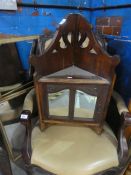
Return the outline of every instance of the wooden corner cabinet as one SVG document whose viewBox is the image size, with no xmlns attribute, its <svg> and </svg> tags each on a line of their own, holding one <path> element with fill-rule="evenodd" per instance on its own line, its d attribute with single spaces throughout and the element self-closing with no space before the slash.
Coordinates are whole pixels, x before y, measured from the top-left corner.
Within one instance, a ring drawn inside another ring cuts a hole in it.
<svg viewBox="0 0 131 175">
<path fill-rule="evenodd" d="M 89 126 L 95 129 L 97 133 L 101 133 L 102 126 L 105 116 L 105 111 L 108 99 L 108 93 L 110 82 L 103 78 L 95 75 L 76 66 L 71 66 L 55 73 L 40 78 L 37 83 L 38 85 L 38 94 L 41 106 L 41 115 L 40 119 L 41 127 L 44 128 L 46 124 L 65 124 Z"/>
<path fill-rule="evenodd" d="M 61 22 L 59 27 L 50 43 L 46 49 L 43 55 L 39 56 L 32 56 L 30 59 L 31 64 L 34 66 L 35 70 L 34 78 L 38 103 L 39 110 L 40 124 L 41 130 L 52 124 L 79 125 L 88 126 L 95 130 L 98 134 L 101 133 L 103 126 L 109 101 L 111 96 L 114 83 L 115 79 L 115 68 L 119 62 L 119 58 L 116 56 L 112 57 L 107 54 L 102 47 L 100 42 L 96 39 L 94 34 L 90 25 L 81 15 L 77 14 L 71 14 L 65 19 Z"/>
</svg>

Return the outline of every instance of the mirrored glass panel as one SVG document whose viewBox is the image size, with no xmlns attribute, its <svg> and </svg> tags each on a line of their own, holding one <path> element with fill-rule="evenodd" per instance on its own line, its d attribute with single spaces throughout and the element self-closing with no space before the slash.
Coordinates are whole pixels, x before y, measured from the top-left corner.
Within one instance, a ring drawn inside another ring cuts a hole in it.
<svg viewBox="0 0 131 175">
<path fill-rule="evenodd" d="M 64 90 L 54 93 L 50 93 L 48 94 L 49 110 L 49 115 L 58 116 L 68 116 L 69 106 L 69 90 L 67 89 L 65 90 Z"/>
<path fill-rule="evenodd" d="M 76 89 L 75 102 L 74 117 L 85 118 L 93 118 L 96 104 L 97 98 L 97 96 L 93 96 L 81 91 L 77 90 Z"/>
</svg>

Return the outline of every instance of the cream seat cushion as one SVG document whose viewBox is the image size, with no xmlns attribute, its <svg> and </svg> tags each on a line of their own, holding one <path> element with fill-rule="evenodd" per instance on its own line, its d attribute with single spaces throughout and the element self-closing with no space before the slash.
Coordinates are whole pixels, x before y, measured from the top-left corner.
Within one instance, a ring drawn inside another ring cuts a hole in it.
<svg viewBox="0 0 131 175">
<path fill-rule="evenodd" d="M 118 166 L 117 145 L 117 141 L 115 137 L 109 127 L 104 126 L 104 130 L 102 134 L 98 135 L 91 129 L 87 127 L 60 126 L 55 125 L 48 127 L 45 131 L 41 132 L 38 126 L 34 128 L 32 134 L 32 154 L 31 163 L 40 167 L 48 171 L 58 175 L 91 175 L 109 168 Z"/>
<path fill-rule="evenodd" d="M 0 120 L 3 122 L 9 121 L 17 118 L 20 114 L 22 110 L 22 106 L 20 106 L 14 109 L 11 107 L 8 101 L 6 101 L 0 104 Z"/>
</svg>

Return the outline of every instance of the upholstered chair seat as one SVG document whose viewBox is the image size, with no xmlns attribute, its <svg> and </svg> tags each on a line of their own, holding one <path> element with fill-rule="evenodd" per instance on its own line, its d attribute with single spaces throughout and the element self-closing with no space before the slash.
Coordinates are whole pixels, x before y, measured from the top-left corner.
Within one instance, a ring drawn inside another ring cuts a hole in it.
<svg viewBox="0 0 131 175">
<path fill-rule="evenodd" d="M 34 127 L 32 134 L 32 151 L 31 164 L 34 164 L 50 172 L 60 175 L 91 175 L 104 170 L 108 169 L 112 167 L 117 167 L 119 163 L 118 164 L 117 147 L 117 141 L 113 133 L 110 128 L 106 125 L 104 126 L 104 130 L 101 135 L 96 134 L 93 130 L 87 127 L 60 126 L 53 125 L 49 127 L 42 132 L 40 131 L 39 127 Z"/>
<path fill-rule="evenodd" d="M 3 122 L 11 120 L 16 119 L 17 116 L 19 116 L 22 110 L 22 105 L 16 108 L 12 108 L 8 101 L 5 102 L 0 104 L 0 120 Z"/>
<path fill-rule="evenodd" d="M 5 101 L 0 103 L 0 120 L 3 122 L 9 121 L 15 119 L 17 115 L 18 116 L 19 116 L 22 110 L 22 105 L 18 107 L 18 105 L 16 108 L 12 108 L 12 106 L 10 104 L 8 100 L 3 100 Z M 1 101 L 2 101 L 2 97 L 1 94 L 6 92 L 6 93 L 13 90 L 13 89 L 17 88 L 21 86 L 21 83 L 17 83 L 17 84 L 6 86 L 0 87 L 0 93 Z"/>
</svg>

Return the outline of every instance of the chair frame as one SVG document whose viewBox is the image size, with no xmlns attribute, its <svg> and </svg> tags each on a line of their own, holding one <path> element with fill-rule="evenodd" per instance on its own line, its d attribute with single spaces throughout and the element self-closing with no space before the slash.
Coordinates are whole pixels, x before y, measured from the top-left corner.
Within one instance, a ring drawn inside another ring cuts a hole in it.
<svg viewBox="0 0 131 175">
<path fill-rule="evenodd" d="M 43 121 L 43 113 L 41 109 L 42 103 L 41 99 L 42 95 L 41 87 L 39 87 L 39 83 L 40 78 L 68 67 L 74 65 L 86 70 L 109 81 L 110 83 L 108 88 L 108 92 L 107 101 L 104 112 L 104 119 L 105 119 L 108 106 L 111 97 L 114 84 L 115 80 L 115 68 L 119 62 L 119 58 L 116 56 L 110 57 L 104 50 L 100 45 L 94 35 L 91 26 L 87 22 L 81 15 L 77 14 L 70 14 L 67 18 L 65 23 L 61 24 L 56 33 L 51 44 L 49 46 L 45 51 L 43 55 L 39 56 L 31 56 L 30 61 L 33 66 L 34 66 L 35 70 L 34 79 L 35 85 L 38 104 L 39 114 L 40 127 L 41 129 L 45 128 L 45 124 Z M 131 126 L 131 115 L 127 110 L 123 110 L 120 112 L 118 107 L 117 111 L 119 112 L 120 127 L 117 138 L 118 140 L 118 150 L 119 166 L 100 172 L 94 175 L 118 175 L 123 174 L 127 166 L 130 161 L 128 146 L 128 140 L 131 138 L 126 138 L 125 131 L 127 127 Z M 23 158 L 27 169 L 28 174 L 32 174 L 34 168 L 37 168 L 41 170 L 45 173 L 46 171 L 35 165 L 31 165 L 31 156 L 32 152 L 31 147 L 31 133 L 32 129 L 31 118 L 31 112 L 28 110 L 26 110 L 21 113 L 27 116 L 26 118 L 20 118 L 21 122 L 25 127 L 26 129 L 25 143 L 22 151 Z M 90 41 L 88 46 L 85 48 L 81 48 L 82 43 L 86 40 L 86 36 L 88 36 Z M 64 49 L 60 47 L 60 38 L 63 37 L 63 40 L 66 46 Z M 71 32 L 73 37 L 71 38 L 72 42 L 70 43 L 67 36 Z M 81 33 L 81 37 L 78 41 L 78 37 L 79 32 Z M 119 101 L 119 99 L 115 98 L 117 104 Z M 92 49 L 94 49 L 96 53 L 91 52 Z M 113 116 L 114 117 L 118 114 L 114 113 Z M 47 172 L 48 175 L 53 173 Z M 122 104 L 125 106 L 124 101 Z M 100 123 L 103 124 L 104 120 Z"/>
</svg>

